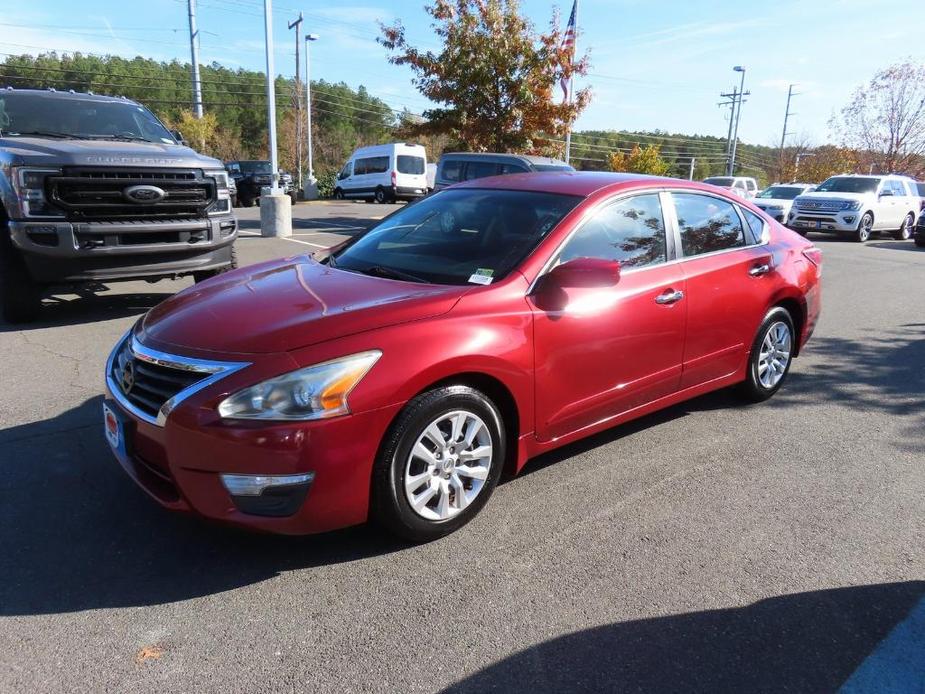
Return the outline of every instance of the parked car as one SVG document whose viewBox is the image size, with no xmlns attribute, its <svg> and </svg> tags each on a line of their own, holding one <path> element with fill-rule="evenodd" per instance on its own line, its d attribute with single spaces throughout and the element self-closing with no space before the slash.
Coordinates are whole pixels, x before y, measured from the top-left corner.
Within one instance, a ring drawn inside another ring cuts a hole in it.
<svg viewBox="0 0 925 694">
<path fill-rule="evenodd" d="M 788 184 L 775 184 L 761 191 L 755 198 L 753 202 L 760 209 L 764 211 L 781 224 L 786 223 L 793 200 L 799 195 L 813 190 L 815 186 L 810 184 L 800 183 L 790 183 Z"/>
<path fill-rule="evenodd" d="M 758 191 L 757 181 L 753 178 L 747 177 L 717 176 L 719 177 L 711 177 L 703 180 L 704 183 L 729 190 L 746 199 L 752 199 L 757 195 Z"/>
<path fill-rule="evenodd" d="M 231 177 L 235 180 L 239 204 L 244 207 L 251 207 L 258 201 L 263 188 L 272 184 L 272 166 L 270 161 L 260 160 L 238 160 L 225 162 L 225 167 Z"/>
<path fill-rule="evenodd" d="M 919 215 L 917 224 L 914 230 L 914 241 L 916 246 L 921 247 L 925 247 L 925 209 Z"/>
<path fill-rule="evenodd" d="M 0 91 L 0 309 L 8 322 L 24 322 L 36 318 L 44 292 L 55 286 L 192 275 L 197 281 L 236 266 L 233 244 L 238 230 L 229 199 L 228 177 L 220 162 L 179 144 L 181 135 L 169 131 L 149 110 L 129 99 L 78 93 L 7 88 Z"/>
<path fill-rule="evenodd" d="M 447 153 L 442 155 L 438 163 L 434 186 L 435 190 L 463 181 L 498 175 L 535 172 L 570 172 L 576 170 L 566 162 L 546 157 L 527 155 L 488 153 Z"/>
<path fill-rule="evenodd" d="M 925 212 L 925 182 L 916 182 L 914 183 L 920 202 L 920 211 Z"/>
<path fill-rule="evenodd" d="M 237 189 L 237 185 L 235 179 L 229 175 L 228 178 L 228 187 L 229 195 L 232 207 L 238 207 Z"/>
<path fill-rule="evenodd" d="M 228 524 L 287 534 L 318 532 L 374 520 L 413 541 L 431 540 L 462 527 L 485 505 L 503 470 L 518 471 L 533 456 L 708 391 L 735 385 L 749 401 L 764 401 L 779 389 L 819 318 L 821 253 L 811 243 L 777 224 L 740 198 L 697 183 L 624 174 L 579 173 L 571 176 L 542 173 L 470 181 L 436 193 L 385 218 L 367 233 L 344 242 L 319 261 L 307 255 L 274 260 L 233 272 L 169 298 L 151 310 L 116 344 L 106 364 L 105 430 L 115 456 L 131 477 L 161 505 Z"/>
<path fill-rule="evenodd" d="M 338 175 L 334 192 L 335 199 L 360 199 L 382 203 L 416 199 L 427 194 L 428 190 L 426 171 L 426 151 L 422 145 L 402 143 L 393 143 L 356 149 Z"/>
<path fill-rule="evenodd" d="M 872 176 L 854 175 L 839 175 L 831 177 L 818 186 L 814 192 L 803 194 L 795 199 L 788 217 L 788 226 L 803 233 L 810 231 L 832 232 L 851 236 L 859 242 L 866 242 L 872 234 L 883 231 L 890 232 L 896 239 L 909 240 L 912 236 L 915 222 L 920 210 L 920 201 L 914 181 L 906 177 L 893 175 Z"/>
</svg>

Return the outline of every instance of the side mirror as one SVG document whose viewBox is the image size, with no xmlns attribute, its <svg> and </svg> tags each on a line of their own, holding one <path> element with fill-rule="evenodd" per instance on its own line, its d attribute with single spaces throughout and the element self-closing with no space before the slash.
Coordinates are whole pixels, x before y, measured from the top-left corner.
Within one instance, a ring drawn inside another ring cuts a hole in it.
<svg viewBox="0 0 925 694">
<path fill-rule="evenodd" d="M 614 286 L 620 281 L 620 262 L 583 256 L 559 265 L 538 280 L 533 293 L 534 301 L 537 307 L 545 311 L 562 311 L 568 304 L 569 297 L 566 288 L 596 288 L 601 289 Z"/>
<path fill-rule="evenodd" d="M 185 138 L 179 130 L 172 130 L 171 133 L 178 143 L 182 145 L 187 145 Z"/>
<path fill-rule="evenodd" d="M 879 197 L 892 197 L 894 193 L 890 190 L 883 190 L 879 195 Z"/>
</svg>

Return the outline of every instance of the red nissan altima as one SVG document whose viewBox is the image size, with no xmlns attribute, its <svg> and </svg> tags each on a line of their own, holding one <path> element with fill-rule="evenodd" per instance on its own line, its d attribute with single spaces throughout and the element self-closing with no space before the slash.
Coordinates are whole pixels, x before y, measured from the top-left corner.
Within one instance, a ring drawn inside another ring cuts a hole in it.
<svg viewBox="0 0 925 694">
<path fill-rule="evenodd" d="M 450 533 L 472 519 L 488 501 L 504 468 L 516 473 L 533 456 L 708 391 L 735 385 L 752 402 L 767 399 L 778 390 L 819 317 L 821 254 L 812 244 L 769 218 L 743 199 L 702 184 L 670 179 L 600 173 L 536 173 L 483 179 L 455 186 L 399 210 L 322 260 L 302 255 L 243 268 L 189 288 L 150 311 L 117 343 L 106 365 L 105 432 L 119 462 L 145 491 L 167 508 L 249 528 L 289 534 L 320 532 L 373 519 L 409 540 L 424 541 Z"/>
</svg>

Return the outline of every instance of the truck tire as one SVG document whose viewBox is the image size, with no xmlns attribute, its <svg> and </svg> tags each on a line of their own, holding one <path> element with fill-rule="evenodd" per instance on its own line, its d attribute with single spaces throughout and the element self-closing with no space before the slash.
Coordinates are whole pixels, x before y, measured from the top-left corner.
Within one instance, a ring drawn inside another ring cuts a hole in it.
<svg viewBox="0 0 925 694">
<path fill-rule="evenodd" d="M 193 273 L 194 283 L 197 284 L 213 277 L 223 274 L 232 270 L 237 269 L 238 263 L 236 251 L 236 247 L 232 244 L 231 253 L 231 260 L 228 266 L 221 268 L 196 272 Z"/>
<path fill-rule="evenodd" d="M 37 317 L 41 307 L 42 287 L 32 279 L 20 255 L 12 246 L 6 228 L 1 228 L 0 232 L 4 235 L 0 240 L 0 308 L 6 321 L 13 324 L 33 322 Z"/>
<path fill-rule="evenodd" d="M 862 243 L 866 243 L 870 238 L 873 232 L 873 228 L 874 218 L 872 213 L 868 211 L 864 213 L 854 234 L 855 241 Z"/>
</svg>

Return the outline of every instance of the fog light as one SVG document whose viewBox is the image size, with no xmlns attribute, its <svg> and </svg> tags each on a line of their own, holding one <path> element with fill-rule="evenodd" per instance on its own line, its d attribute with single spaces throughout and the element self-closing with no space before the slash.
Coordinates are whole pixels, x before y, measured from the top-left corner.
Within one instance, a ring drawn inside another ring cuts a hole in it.
<svg viewBox="0 0 925 694">
<path fill-rule="evenodd" d="M 852 215 L 853 216 L 845 216 L 844 219 L 845 223 L 849 224 L 853 223 L 856 218 L 856 217 Z"/>
<path fill-rule="evenodd" d="M 299 510 L 308 492 L 314 477 L 314 472 L 289 475 L 252 475 L 222 474 L 221 479 L 238 511 L 252 515 L 278 517 L 291 516 Z"/>
</svg>

